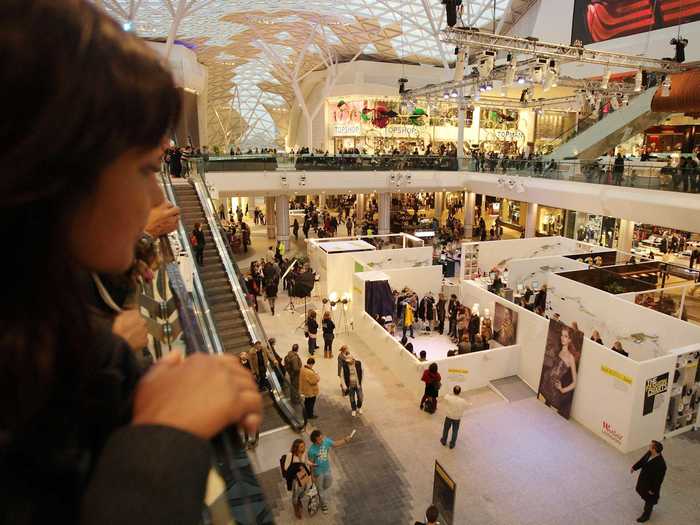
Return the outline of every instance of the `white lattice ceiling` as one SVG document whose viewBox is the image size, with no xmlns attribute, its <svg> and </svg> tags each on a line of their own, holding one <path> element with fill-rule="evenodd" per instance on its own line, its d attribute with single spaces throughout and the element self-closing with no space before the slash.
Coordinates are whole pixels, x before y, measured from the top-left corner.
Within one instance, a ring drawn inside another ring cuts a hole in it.
<svg viewBox="0 0 700 525">
<path fill-rule="evenodd" d="M 303 58 L 303 70 L 310 70 L 322 63 L 320 47 L 330 50 L 342 61 L 360 52 L 366 57 L 380 61 L 402 60 L 417 63 L 442 64 L 453 57 L 451 52 L 440 48 L 433 28 L 444 27 L 444 7 L 439 0 L 348 0 L 341 2 L 326 0 L 165 0 L 94 0 L 138 35 L 148 38 L 167 38 L 177 9 L 189 12 L 178 26 L 175 38 L 194 45 L 200 61 L 209 68 L 209 98 L 208 121 L 209 143 L 222 145 L 240 142 L 242 146 L 270 146 L 280 142 L 280 131 L 286 130 L 288 111 L 294 102 L 294 94 L 262 49 L 261 41 L 283 60 L 291 63 L 300 58 L 300 46 L 315 24 L 323 27 Z M 512 0 L 464 0 L 462 19 L 465 25 L 491 27 L 503 14 Z"/>
</svg>

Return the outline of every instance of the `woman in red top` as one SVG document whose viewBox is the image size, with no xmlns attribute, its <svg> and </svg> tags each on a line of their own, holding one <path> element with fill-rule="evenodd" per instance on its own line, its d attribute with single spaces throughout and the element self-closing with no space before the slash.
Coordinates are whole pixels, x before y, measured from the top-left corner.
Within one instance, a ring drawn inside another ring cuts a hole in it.
<svg viewBox="0 0 700 525">
<path fill-rule="evenodd" d="M 425 389 L 423 397 L 421 398 L 420 407 L 421 411 L 424 407 L 425 403 L 428 398 L 434 398 L 435 406 L 436 409 L 438 395 L 440 386 L 441 376 L 438 372 L 438 366 L 436 363 L 432 363 L 427 370 L 424 371 L 421 379 L 425 384 Z"/>
</svg>

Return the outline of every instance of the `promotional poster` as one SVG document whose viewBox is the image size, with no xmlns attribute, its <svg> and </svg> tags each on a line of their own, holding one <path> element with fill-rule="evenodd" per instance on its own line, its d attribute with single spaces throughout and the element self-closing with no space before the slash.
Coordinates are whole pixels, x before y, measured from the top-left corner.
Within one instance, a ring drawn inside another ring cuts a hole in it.
<svg viewBox="0 0 700 525">
<path fill-rule="evenodd" d="M 656 0 L 575 0 L 573 18 L 571 44 L 579 41 L 584 45 L 669 27 L 700 20 L 700 1 Z"/>
<path fill-rule="evenodd" d="M 546 405 L 555 409 L 564 418 L 569 419 L 578 376 L 578 369 L 583 343 L 584 335 L 581 331 L 575 330 L 559 321 L 551 319 L 549 323 L 545 354 L 538 392 L 538 399 L 544 401 Z"/>
<path fill-rule="evenodd" d="M 643 415 L 649 415 L 663 400 L 663 393 L 667 392 L 669 380 L 669 372 L 665 373 L 653 378 L 647 379 L 645 385 L 645 395 L 643 409 Z"/>
<path fill-rule="evenodd" d="M 499 303 L 495 303 L 495 308 L 493 326 L 495 339 L 503 346 L 511 346 L 516 344 L 518 313 Z"/>
</svg>

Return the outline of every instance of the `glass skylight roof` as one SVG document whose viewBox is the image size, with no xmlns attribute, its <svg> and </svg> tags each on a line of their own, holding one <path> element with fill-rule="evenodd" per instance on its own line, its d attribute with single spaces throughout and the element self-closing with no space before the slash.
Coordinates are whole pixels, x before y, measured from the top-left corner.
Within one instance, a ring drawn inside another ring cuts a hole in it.
<svg viewBox="0 0 700 525">
<path fill-rule="evenodd" d="M 331 0 L 187 0 L 190 11 L 178 28 L 176 39 L 194 43 L 200 61 L 209 68 L 209 140 L 211 144 L 240 143 L 242 148 L 271 146 L 276 143 L 278 128 L 265 106 L 288 109 L 291 104 L 295 104 L 290 86 L 281 86 L 273 64 L 264 53 L 258 41 L 264 41 L 285 61 L 294 61 L 313 24 L 321 24 L 324 30 L 318 34 L 325 41 L 313 43 L 304 58 L 311 66 L 320 63 L 319 43 L 343 56 L 351 56 L 360 50 L 378 60 L 404 58 L 421 63 L 440 64 L 442 57 L 422 0 L 347 0 L 343 3 Z M 166 38 L 180 0 L 102 0 L 103 7 L 122 23 L 131 22 L 132 30 L 146 38 Z M 464 25 L 492 27 L 494 18 L 494 4 L 496 20 L 502 16 L 510 0 L 464 0 L 462 18 Z M 444 7 L 439 0 L 426 0 L 435 27 L 444 28 Z M 231 108 L 230 114 L 239 116 L 228 121 L 221 118 L 221 107 Z M 453 54 L 445 48 L 446 59 L 453 60 Z M 245 122 L 232 122 L 241 117 Z"/>
</svg>

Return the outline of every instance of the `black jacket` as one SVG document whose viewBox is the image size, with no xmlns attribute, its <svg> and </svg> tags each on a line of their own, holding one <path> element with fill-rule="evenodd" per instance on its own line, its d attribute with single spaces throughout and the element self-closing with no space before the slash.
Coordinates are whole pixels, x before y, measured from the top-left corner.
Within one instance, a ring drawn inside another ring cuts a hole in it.
<svg viewBox="0 0 700 525">
<path fill-rule="evenodd" d="M 343 361 L 342 366 L 343 379 L 346 386 L 349 386 L 350 377 L 350 373 L 349 364 L 345 361 Z M 363 373 L 361 361 L 355 360 L 354 364 L 356 368 L 356 372 L 358 380 L 358 385 L 362 385 Z"/>
<path fill-rule="evenodd" d="M 448 304 L 448 315 L 450 319 L 452 319 L 456 320 L 458 311 L 459 303 L 457 300 L 450 300 Z"/>
<path fill-rule="evenodd" d="M 648 452 L 632 467 L 635 471 L 640 470 L 640 472 L 636 487 L 637 492 L 641 498 L 650 503 L 656 504 L 659 499 L 661 486 L 664 479 L 667 467 L 663 456 L 659 455 L 650 460 L 650 452 Z"/>
<path fill-rule="evenodd" d="M 0 521 L 17 525 L 37 525 L 52 522 L 58 523 L 128 525 L 161 523 L 196 524 L 200 522 L 206 482 L 211 463 L 211 449 L 209 443 L 185 432 L 161 426 L 130 426 L 132 394 L 142 372 L 126 342 L 101 328 L 95 334 L 92 347 L 83 350 L 95 355 L 93 379 L 82 384 L 57 385 L 50 401 L 34 423 L 26 425 L 20 435 L 6 434 L 0 444 Z"/>
<path fill-rule="evenodd" d="M 197 239 L 197 243 L 196 248 L 199 249 L 203 249 L 206 243 L 206 240 L 204 234 L 202 230 L 194 229 L 192 233 L 193 236 Z"/>
</svg>

